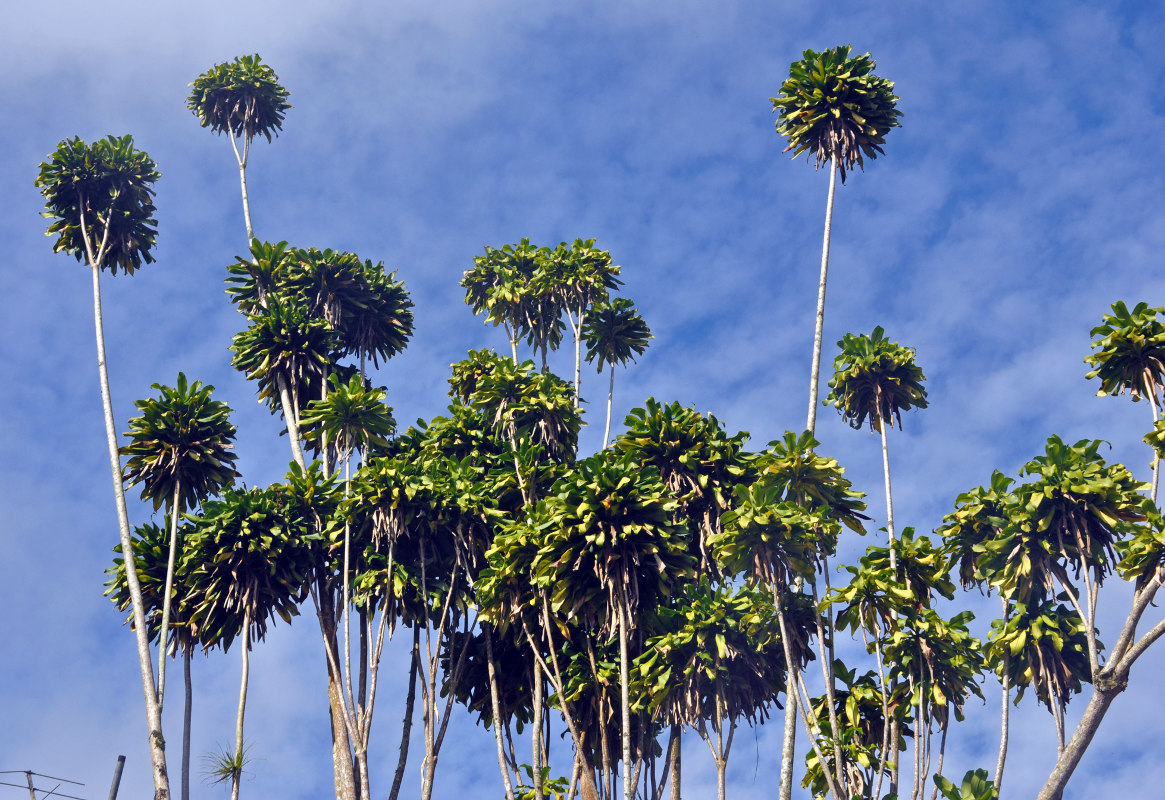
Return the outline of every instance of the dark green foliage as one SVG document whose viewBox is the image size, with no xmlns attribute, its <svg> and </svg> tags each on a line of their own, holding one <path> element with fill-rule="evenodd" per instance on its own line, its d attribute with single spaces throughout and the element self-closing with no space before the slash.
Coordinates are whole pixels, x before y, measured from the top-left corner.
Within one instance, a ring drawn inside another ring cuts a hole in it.
<svg viewBox="0 0 1165 800">
<path fill-rule="evenodd" d="M 626 364 L 644 353 L 652 336 L 651 332 L 629 298 L 613 298 L 607 302 L 596 305 L 588 315 L 583 327 L 583 337 L 586 343 L 586 359 L 588 363 L 597 361 L 598 372 L 602 372 L 604 365 Z"/>
<path fill-rule="evenodd" d="M 179 485 L 178 511 L 193 509 L 203 499 L 234 483 L 239 474 L 234 467 L 236 456 L 232 451 L 236 430 L 229 420 L 231 410 L 226 403 L 212 399 L 214 387 L 197 381 L 189 385 L 185 374 L 179 373 L 175 388 L 156 383 L 151 386 L 159 392 L 159 397 L 135 401 L 141 416 L 129 419 L 129 443 L 121 448 L 122 457 L 128 457 L 124 470 L 127 487 L 142 483 L 141 498 L 152 500 L 155 511 L 173 501 L 174 487 Z"/>
<path fill-rule="evenodd" d="M 817 168 L 835 158 L 843 181 L 854 164 L 864 168 L 864 158 L 876 159 L 883 151 L 884 137 L 891 128 L 899 125 L 902 114 L 896 107 L 899 98 L 893 94 L 894 83 L 871 73 L 876 64 L 868 53 L 850 58 L 851 46 L 844 45 L 819 52 L 804 50 L 802 60 L 791 64 L 789 77 L 782 85 L 777 97 L 771 98 L 774 112 L 778 114 L 777 131 L 789 140 L 786 152 L 792 149 L 794 158 L 804 152 L 816 160 Z"/>
<path fill-rule="evenodd" d="M 234 137 L 244 136 L 249 142 L 256 136 L 265 136 L 269 142 L 281 129 L 286 110 L 292 107 L 285 101 L 290 94 L 279 84 L 276 73 L 255 54 L 236 57 L 233 61 L 216 64 L 190 84 L 192 91 L 187 100 L 187 108 L 198 117 L 201 125 L 217 133 L 227 133 Z"/>
<path fill-rule="evenodd" d="M 1146 302 L 1138 303 L 1131 312 L 1122 300 L 1112 305 L 1113 313 L 1104 315 L 1102 324 L 1092 329 L 1092 349 L 1096 351 L 1085 358 L 1085 362 L 1093 368 L 1085 377 L 1099 379 L 1102 383 L 1097 395 L 1117 395 L 1129 392 L 1136 401 L 1147 396 L 1154 405 L 1161 405 L 1160 389 L 1165 380 L 1165 323 L 1161 319 L 1165 312 L 1163 307 L 1150 308 Z"/>
<path fill-rule="evenodd" d="M 87 144 L 78 137 L 60 142 L 50 161 L 41 164 L 36 184 L 47 202 L 42 216 L 53 220 L 46 233 L 56 237 L 54 252 L 64 252 L 74 256 L 79 262 L 89 259 L 92 265 L 116 274 L 119 269 L 130 275 L 143 264 L 154 262 L 152 251 L 157 236 L 153 184 L 161 176 L 147 154 L 134 148 L 132 136 L 110 137 Z"/>
<path fill-rule="evenodd" d="M 888 421 L 893 428 L 895 420 L 901 429 L 901 411 L 927 407 L 926 391 L 922 384 L 925 376 L 914 361 L 915 350 L 900 345 L 885 338 L 883 329 L 878 325 L 869 336 L 846 334 L 838 344 L 841 351 L 834 361 L 835 375 L 828 385 L 831 391 L 824 403 L 837 406 L 840 414 L 852 428 L 858 429 L 868 422 L 871 430 L 877 431 Z"/>
</svg>

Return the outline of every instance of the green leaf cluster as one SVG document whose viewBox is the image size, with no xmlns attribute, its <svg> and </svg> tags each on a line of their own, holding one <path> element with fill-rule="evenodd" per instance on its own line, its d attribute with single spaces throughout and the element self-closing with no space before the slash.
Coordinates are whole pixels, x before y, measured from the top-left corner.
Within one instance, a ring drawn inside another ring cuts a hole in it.
<svg viewBox="0 0 1165 800">
<path fill-rule="evenodd" d="M 175 387 L 155 383 L 151 387 L 159 392 L 158 397 L 135 401 L 141 416 L 129 419 L 128 443 L 121 448 L 121 455 L 128 458 L 123 473 L 128 486 L 142 484 L 142 498 L 152 500 L 155 511 L 173 500 L 174 488 L 179 487 L 178 507 L 181 512 L 192 509 L 205 498 L 230 485 L 240 476 L 234 467 L 236 460 L 233 448 L 236 430 L 229 420 L 231 410 L 227 404 L 212 398 L 213 386 L 187 382 L 186 374 L 179 372 Z"/>
<path fill-rule="evenodd" d="M 95 268 L 106 269 L 116 276 L 118 268 L 128 274 L 153 261 L 152 249 L 157 237 L 153 184 L 161 177 L 152 159 L 144 152 L 135 149 L 132 136 L 109 136 L 89 144 L 77 137 L 61 141 L 49 161 L 42 163 L 35 184 L 45 199 L 44 217 L 52 220 L 46 235 L 57 237 L 52 249 L 72 255 L 80 262 L 89 257 Z"/>
<path fill-rule="evenodd" d="M 1102 324 L 1092 329 L 1091 348 L 1096 351 L 1085 358 L 1085 362 L 1094 368 L 1085 375 L 1089 379 L 1096 378 L 1101 381 L 1100 396 L 1130 393 L 1136 401 L 1146 396 L 1156 407 L 1161 404 L 1160 391 L 1165 379 L 1165 321 L 1161 320 L 1165 312 L 1163 307 L 1149 307 L 1147 303 L 1140 302 L 1130 311 L 1122 300 L 1112 305 L 1112 314 L 1104 315 Z"/>
<path fill-rule="evenodd" d="M 771 98 L 774 112 L 778 115 L 776 130 L 789 141 L 785 151 L 793 150 L 794 159 L 806 151 L 818 166 L 835 159 L 844 184 L 847 172 L 855 163 L 864 169 L 864 158 L 876 159 L 883 151 L 885 136 L 892 127 L 898 126 L 902 112 L 895 108 L 899 99 L 893 92 L 894 83 L 872 73 L 876 65 L 869 53 L 852 57 L 849 44 L 817 52 L 807 48 L 803 53 L 802 59 L 791 64 L 788 78 L 782 84 L 777 97 Z"/>
<path fill-rule="evenodd" d="M 264 136 L 269 142 L 281 129 L 286 111 L 292 107 L 287 102 L 289 93 L 278 81 L 278 77 L 269 65 L 263 63 L 258 54 L 238 56 L 231 61 L 216 64 L 190 84 L 192 90 L 187 100 L 187 107 L 199 120 L 202 127 L 207 127 L 216 133 L 227 133 L 233 137 L 244 136 L 248 142 L 258 136 Z"/>
<path fill-rule="evenodd" d="M 846 334 L 838 344 L 841 351 L 834 361 L 835 374 L 828 384 L 831 390 L 824 403 L 837 406 L 840 414 L 851 427 L 858 429 L 868 422 L 871 431 L 878 431 L 888 422 L 901 428 L 901 413 L 912 408 L 927 408 L 927 392 L 921 383 L 926 379 L 914 360 L 915 350 L 886 339 L 882 326 L 876 326 L 869 336 Z"/>
</svg>

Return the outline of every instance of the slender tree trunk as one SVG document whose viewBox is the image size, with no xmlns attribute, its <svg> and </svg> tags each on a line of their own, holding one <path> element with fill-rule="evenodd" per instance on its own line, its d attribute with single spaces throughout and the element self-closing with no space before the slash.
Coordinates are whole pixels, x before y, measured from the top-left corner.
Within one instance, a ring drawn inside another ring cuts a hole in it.
<svg viewBox="0 0 1165 800">
<path fill-rule="evenodd" d="M 159 711 L 164 709 L 165 670 L 168 653 L 168 638 L 171 609 L 171 598 L 174 576 L 177 545 L 177 534 L 180 505 L 180 479 L 176 479 L 171 505 L 171 526 L 166 578 L 164 586 L 162 614 L 159 632 L 159 655 L 157 691 Z"/>
<path fill-rule="evenodd" d="M 626 597 L 620 591 L 619 625 L 620 647 L 620 689 L 622 728 L 622 744 L 624 800 L 634 800 L 634 784 L 631 779 L 630 717 L 629 686 L 628 630 L 630 613 L 627 607 Z"/>
<path fill-rule="evenodd" d="M 1002 699 L 1000 744 L 993 784 L 996 792 L 996 797 L 1002 797 L 1001 791 L 1004 769 L 1008 747 L 1009 731 L 1010 696 L 1009 657 L 1005 656 L 1003 674 L 1001 680 Z M 1009 613 L 1008 600 L 1002 598 L 1004 628 L 1008 623 Z"/>
<path fill-rule="evenodd" d="M 242 200 L 247 236 L 249 244 L 254 237 L 251 218 L 246 177 L 246 168 L 249 155 L 250 138 L 245 138 L 243 151 L 240 155 L 233 131 L 230 136 L 232 146 L 234 150 L 239 168 Z"/>
<path fill-rule="evenodd" d="M 1152 383 L 1147 372 L 1145 373 L 1144 380 L 1147 398 L 1151 409 L 1155 429 L 1158 419 L 1158 399 Z M 1160 466 L 1160 460 L 1154 451 L 1154 457 L 1152 469 L 1151 502 L 1156 503 L 1158 493 Z"/>
<path fill-rule="evenodd" d="M 533 683 L 533 719 L 531 725 L 532 753 L 532 773 L 531 777 L 535 800 L 544 800 L 541 770 L 542 764 L 542 724 L 544 712 L 543 682 L 540 670 L 535 662 L 532 667 Z"/>
<path fill-rule="evenodd" d="M 606 412 L 606 423 L 604 431 L 604 442 L 603 449 L 607 448 L 610 438 L 610 434 L 612 411 L 614 373 L 614 364 L 610 365 L 609 387 Z"/>
<path fill-rule="evenodd" d="M 414 625 L 413 632 L 412 657 L 410 668 L 409 684 L 402 727 L 402 735 L 397 765 L 392 786 L 389 795 L 389 800 L 397 800 L 402 783 L 407 760 L 408 749 L 414 713 L 414 708 L 418 670 L 420 661 L 419 640 L 419 628 Z"/>
<path fill-rule="evenodd" d="M 580 402 L 581 372 L 581 348 L 582 332 L 585 316 L 585 311 L 583 307 L 579 307 L 578 326 L 576 327 L 572 324 L 574 337 L 575 353 L 574 391 L 574 402 L 575 408 L 579 408 Z"/>
<path fill-rule="evenodd" d="M 788 669 L 786 683 L 786 699 L 784 719 L 784 731 L 782 748 L 779 787 L 779 800 L 790 800 L 792 791 L 796 733 L 797 727 L 797 686 L 795 673 L 790 664 Z"/>
<path fill-rule="evenodd" d="M 681 726 L 673 723 L 671 727 L 671 752 L 669 769 L 670 773 L 670 800 L 681 800 L 682 751 Z"/>
<path fill-rule="evenodd" d="M 329 716 L 331 729 L 335 795 L 342 800 L 356 800 L 356 785 L 352 762 L 352 752 L 343 705 L 341 673 L 339 667 L 339 645 L 337 639 L 337 624 L 334 606 L 335 600 L 332 589 L 328 582 L 321 580 L 316 588 L 320 606 L 317 613 L 321 627 L 325 651 L 325 665 L 327 669 Z"/>
<path fill-rule="evenodd" d="M 244 740 L 243 735 L 245 710 L 249 676 L 250 631 L 251 617 L 251 611 L 248 607 L 244 613 L 242 652 L 242 673 L 236 723 L 236 744 L 233 767 L 231 795 L 231 800 L 238 800 L 244 756 Z"/>
<path fill-rule="evenodd" d="M 149 744 L 156 800 L 169 800 L 170 794 L 160 707 L 156 689 L 144 606 L 132 546 L 109 382 L 104 341 L 98 260 L 90 255 L 90 263 L 93 284 L 94 312 L 99 375 L 109 456 L 121 546 L 130 596 L 149 733 Z"/>
<path fill-rule="evenodd" d="M 835 154 L 831 161 L 830 183 L 827 202 L 818 293 L 811 375 L 807 428 L 812 433 L 815 429 L 821 352 L 824 320 L 825 302 L 833 209 L 837 171 L 837 159 Z"/>
<path fill-rule="evenodd" d="M 486 640 L 487 660 L 487 672 L 490 686 L 492 725 L 496 743 L 499 767 L 501 771 L 505 792 L 506 800 L 514 800 L 514 793 L 509 769 L 505 757 L 502 733 L 500 701 L 492 639 L 492 626 L 486 623 L 482 628 Z"/>
<path fill-rule="evenodd" d="M 189 649 L 183 648 L 184 686 L 185 691 L 181 773 L 181 786 L 182 800 L 190 800 L 190 762 L 191 740 L 192 702 L 191 656 Z"/>
<path fill-rule="evenodd" d="M 887 420 L 880 420 L 879 424 L 881 436 L 887 518 L 887 529 L 889 540 L 891 569 L 896 571 L 897 563 L 895 544 L 896 540 L 893 513 L 890 466 L 888 453 Z"/>
<path fill-rule="evenodd" d="M 941 775 L 942 773 L 945 756 L 945 751 L 948 729 L 949 731 L 949 715 L 947 721 L 943 726 L 941 735 L 939 756 L 935 773 L 937 775 Z M 935 784 L 932 791 L 931 800 L 937 800 L 938 785 Z"/>
<path fill-rule="evenodd" d="M 278 386 L 293 457 L 302 470 L 306 470 L 306 464 L 300 441 L 298 415 L 298 410 L 292 402 L 289 390 L 285 379 L 280 375 L 277 379 Z"/>
</svg>

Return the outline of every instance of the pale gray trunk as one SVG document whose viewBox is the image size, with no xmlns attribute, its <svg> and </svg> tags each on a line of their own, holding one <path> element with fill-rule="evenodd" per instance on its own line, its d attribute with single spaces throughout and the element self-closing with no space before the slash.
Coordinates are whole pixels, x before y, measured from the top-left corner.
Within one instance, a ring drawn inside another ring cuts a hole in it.
<svg viewBox="0 0 1165 800">
<path fill-rule="evenodd" d="M 1000 742 L 996 768 L 993 783 L 997 797 L 1002 797 L 1001 790 L 1003 776 L 1008 747 L 1009 731 L 1010 696 L 1009 657 L 1005 656 L 1003 674 L 1001 680 L 1002 697 Z M 1003 597 L 1003 623 L 1006 628 L 1009 616 L 1008 601 Z"/>
<path fill-rule="evenodd" d="M 612 411 L 614 372 L 614 364 L 610 365 L 609 387 L 606 412 L 606 422 L 604 432 L 604 442 L 603 449 L 607 448 L 610 438 L 610 434 Z"/>
<path fill-rule="evenodd" d="M 190 649 L 183 648 L 184 686 L 184 708 L 182 754 L 181 775 L 181 784 L 182 800 L 190 800 L 190 762 L 191 740 L 192 702 L 191 658 Z"/>
<path fill-rule="evenodd" d="M 797 725 L 797 687 L 795 674 L 791 666 L 787 673 L 786 688 L 786 700 L 779 789 L 779 800 L 790 800 L 793 781 L 793 763 L 795 756 L 795 745 Z"/>
<path fill-rule="evenodd" d="M 157 695 L 144 606 L 132 546 L 109 382 L 104 339 L 99 274 L 99 260 L 90 253 L 90 265 L 92 273 L 97 353 L 100 385 L 114 494 L 119 526 L 119 534 L 131 604 L 141 677 L 144 692 L 149 736 L 149 744 L 156 800 L 170 800 L 169 781 L 165 757 L 165 742 L 162 730 L 161 710 Z M 82 215 L 82 229 L 86 223 Z"/>
<path fill-rule="evenodd" d="M 286 381 L 281 374 L 277 379 L 277 383 L 279 391 L 292 452 L 294 459 L 301 469 L 306 471 L 306 464 L 300 441 L 298 418 L 298 409 L 293 404 Z"/>
<path fill-rule="evenodd" d="M 234 770 L 232 777 L 231 800 L 238 800 L 244 755 L 244 737 L 243 739 L 245 709 L 249 677 L 249 655 L 250 647 L 249 632 L 251 620 L 251 613 L 249 607 L 244 613 L 242 652 L 242 674 L 236 722 L 236 740 Z"/>
<path fill-rule="evenodd" d="M 239 168 L 242 200 L 248 244 L 252 241 L 254 237 L 250 211 L 246 175 L 246 168 L 249 155 L 250 137 L 245 138 L 243 151 L 240 155 L 233 131 L 230 137 L 232 146 L 234 150 Z"/>
<path fill-rule="evenodd" d="M 177 542 L 178 519 L 180 511 L 180 479 L 176 479 L 171 505 L 171 526 L 166 578 L 164 586 L 162 615 L 159 632 L 159 656 L 157 690 L 158 704 L 160 712 L 164 707 L 165 670 L 168 653 L 168 637 L 171 608 L 171 597 L 174 577 Z"/>
<path fill-rule="evenodd" d="M 1056 764 L 1045 785 L 1040 791 L 1037 800 L 1059 800 L 1068 781 L 1099 727 L 1102 720 L 1113 700 L 1126 687 L 1122 682 L 1107 690 L 1102 690 L 1098 685 L 1092 696 L 1080 722 L 1067 745 L 1059 755 Z"/>
<path fill-rule="evenodd" d="M 509 768 L 506 762 L 502 735 L 500 702 L 492 640 L 492 626 L 487 624 L 482 628 L 486 639 L 487 659 L 487 672 L 490 686 L 491 706 L 493 721 L 492 725 L 496 743 L 498 761 L 502 776 L 505 792 L 506 800 L 514 800 L 514 793 Z"/>
<path fill-rule="evenodd" d="M 897 563 L 895 543 L 896 540 L 893 513 L 890 466 L 888 452 L 887 429 L 887 420 L 880 420 L 879 424 L 881 437 L 887 519 L 887 529 L 889 540 L 891 569 L 896 571 Z"/>
<path fill-rule="evenodd" d="M 832 218 L 837 171 L 836 153 L 831 160 L 831 169 L 829 191 L 827 201 L 817 304 L 812 363 L 807 428 L 810 432 L 814 432 L 817 405 L 821 350 L 822 344 L 827 279 Z"/>
<path fill-rule="evenodd" d="M 404 773 L 407 762 L 407 756 L 412 724 L 416 691 L 417 675 L 420 661 L 419 640 L 419 627 L 414 625 L 413 632 L 412 657 L 410 668 L 409 687 L 406 699 L 405 711 L 402 726 L 402 735 L 398 758 L 398 762 L 388 800 L 397 800 L 403 780 Z"/>
<path fill-rule="evenodd" d="M 629 613 L 626 600 L 621 591 L 619 614 L 620 660 L 620 689 L 622 728 L 622 744 L 624 800 L 634 800 L 634 784 L 631 778 L 630 716 L 628 638 Z"/>
<path fill-rule="evenodd" d="M 531 726 L 532 752 L 532 787 L 534 791 L 535 800 L 544 800 L 544 796 L 541 771 L 543 746 L 542 741 L 542 727 L 544 711 L 543 701 L 543 682 L 540 670 L 535 662 L 532 669 L 533 677 L 533 718 Z"/>
<path fill-rule="evenodd" d="M 585 311 L 583 307 L 579 307 L 578 325 L 573 330 L 574 338 L 575 354 L 574 393 L 574 402 L 575 408 L 579 408 L 580 402 L 581 372 L 581 350 L 582 332 L 585 316 Z"/>
<path fill-rule="evenodd" d="M 1158 419 L 1158 398 L 1151 380 L 1147 372 L 1145 373 L 1144 380 L 1147 392 L 1147 397 L 1151 410 L 1155 430 Z M 1157 499 L 1159 482 L 1160 460 L 1155 454 L 1152 467 L 1151 501 L 1155 504 Z"/>
</svg>

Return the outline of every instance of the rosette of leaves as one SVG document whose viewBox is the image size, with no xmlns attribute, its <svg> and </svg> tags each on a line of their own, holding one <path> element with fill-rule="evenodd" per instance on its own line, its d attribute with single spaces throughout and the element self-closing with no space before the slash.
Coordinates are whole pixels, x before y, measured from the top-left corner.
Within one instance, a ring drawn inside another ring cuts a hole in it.
<svg viewBox="0 0 1165 800">
<path fill-rule="evenodd" d="M 551 373 L 536 373 L 531 362 L 516 364 L 489 351 L 473 351 L 467 360 L 454 365 L 450 382 L 453 396 L 464 398 L 466 405 L 481 415 L 485 428 L 503 439 L 512 451 L 519 451 L 521 443 L 527 442 L 536 448 L 544 459 L 567 464 L 574 462 L 581 419 L 573 403 L 572 386 Z"/>
<path fill-rule="evenodd" d="M 147 627 L 150 643 L 155 642 L 159 634 L 165 589 L 170 542 L 169 531 L 153 522 L 134 527 L 133 534 L 134 558 L 146 614 Z M 169 636 L 171 642 L 166 649 L 180 647 L 192 650 L 197 643 L 191 639 L 185 617 L 188 604 L 185 587 L 179 579 L 171 585 L 171 600 L 174 617 L 171 621 Z M 105 593 L 120 611 L 125 612 L 130 608 L 130 598 L 122 552 L 119 544 L 114 550 L 113 564 L 105 570 L 108 576 Z M 189 534 L 190 524 L 179 526 L 179 547 Z M 133 616 L 131 612 L 124 621 L 133 625 Z"/>
<path fill-rule="evenodd" d="M 844 183 L 847 171 L 856 164 L 864 169 L 864 158 L 875 159 L 884 152 L 885 136 L 892 127 L 898 126 L 902 112 L 895 108 L 899 99 L 894 93 L 894 83 L 873 73 L 876 65 L 869 53 L 852 57 L 849 44 L 817 52 L 808 49 L 803 52 L 801 60 L 791 64 L 788 78 L 783 82 L 777 97 L 770 98 L 777 117 L 777 132 L 789 139 L 785 152 L 793 150 L 793 159 L 805 152 L 819 166 L 834 160 Z"/>
<path fill-rule="evenodd" d="M 771 598 L 753 589 L 713 586 L 706 577 L 686 586 L 672 606 L 661 610 L 658 623 L 662 631 L 648 639 L 642 655 L 636 660 L 633 693 L 664 720 L 696 728 L 718 716 L 734 725 L 743 718 L 754 724 L 762 723 L 784 689 L 785 668 L 779 628 Z"/>
<path fill-rule="evenodd" d="M 827 509 L 828 515 L 858 534 L 865 534 L 863 521 L 870 518 L 859 512 L 865 511 L 864 493 L 853 491 L 851 482 L 844 477 L 844 470 L 835 459 L 820 455 L 815 449 L 820 445 L 809 430 L 798 434 L 786 432 L 782 439 L 769 442 L 767 449 L 757 454 L 754 467 L 767 485 L 775 489 L 781 499 L 806 507 Z"/>
<path fill-rule="evenodd" d="M 1146 506 L 1146 521 L 1142 524 L 1135 526 L 1131 535 L 1117 542 L 1115 548 L 1120 558 L 1115 570 L 1123 579 L 1134 582 L 1138 592 L 1142 591 L 1157 575 L 1165 571 L 1165 522 L 1159 510 Z"/>
<path fill-rule="evenodd" d="M 780 499 L 782 493 L 779 487 L 768 485 L 763 480 L 749 485 L 736 487 L 732 508 L 722 516 L 723 530 L 708 538 L 708 547 L 726 575 L 744 575 L 756 584 L 766 586 L 774 593 L 786 591 L 798 576 L 811 581 L 822 553 L 821 543 L 835 541 L 839 524 L 822 509 L 808 509 Z"/>
<path fill-rule="evenodd" d="M 233 137 L 244 137 L 248 143 L 257 136 L 263 136 L 269 141 L 280 132 L 286 111 L 292 107 L 287 102 L 289 92 L 279 84 L 277 74 L 256 54 L 237 57 L 231 61 L 217 64 L 191 82 L 192 91 L 187 100 L 187 107 L 199 120 L 202 127 L 206 127 L 219 134 L 226 133 Z"/>
<path fill-rule="evenodd" d="M 693 526 L 693 541 L 699 543 L 700 560 L 705 561 L 705 539 L 720 529 L 720 516 L 730 505 L 736 486 L 745 480 L 749 470 L 744 448 L 747 434 L 742 432 L 729 436 L 717 418 L 681 406 L 677 401 L 663 406 L 653 398 L 648 398 L 642 408 L 633 409 L 625 419 L 626 431 L 615 440 L 614 449 L 641 464 L 654 468 L 677 502 L 676 521 L 685 520 Z"/>
<path fill-rule="evenodd" d="M 553 486 L 553 493 L 538 505 L 531 517 L 534 526 L 545 526 L 543 540 L 531 569 L 535 585 L 548 591 L 551 610 L 568 618 L 583 616 L 594 627 L 613 632 L 617 624 L 617 610 L 626 602 L 625 610 L 633 617 L 639 607 L 649 609 L 694 575 L 694 558 L 689 554 L 686 528 L 672 521 L 676 505 L 654 469 L 604 451 L 579 462 Z"/>
<path fill-rule="evenodd" d="M 132 136 L 109 137 L 88 144 L 78 137 L 60 142 L 48 161 L 41 164 L 35 184 L 45 199 L 44 216 L 52 220 L 46 234 L 56 237 L 52 250 L 73 255 L 79 262 L 90 261 L 91 265 L 116 275 L 119 269 L 130 275 L 144 264 L 154 262 L 151 251 L 157 236 L 153 184 L 161 177 L 154 162 L 145 152 L 135 149 Z"/>
<path fill-rule="evenodd" d="M 663 632 L 648 639 L 642 655 L 636 660 L 632 692 L 659 720 L 696 729 L 714 754 L 720 787 L 723 792 L 726 764 L 736 728 L 743 719 L 755 725 L 763 722 L 785 686 L 784 655 L 776 612 L 770 598 L 752 588 L 713 587 L 705 576 L 697 583 L 688 584 L 672 608 L 661 610 L 659 624 Z"/>
<path fill-rule="evenodd" d="M 176 510 L 180 512 L 194 508 L 201 500 L 234 483 L 239 474 L 234 467 L 236 456 L 232 451 L 236 430 L 229 420 L 231 409 L 226 403 L 212 399 L 214 387 L 197 381 L 190 385 L 184 373 L 179 373 L 174 387 L 155 383 L 151 387 L 159 392 L 158 397 L 135 401 L 141 416 L 129 419 L 128 444 L 121 448 L 122 457 L 128 457 L 124 470 L 127 486 L 142 485 L 142 498 L 152 500 L 155 511 L 176 498 Z"/>
<path fill-rule="evenodd" d="M 235 336 L 231 345 L 233 366 L 259 385 L 259 397 L 274 411 L 280 408 L 281 392 L 285 389 L 289 394 L 292 408 L 284 410 L 285 414 L 298 416 L 298 412 L 311 398 L 307 389 L 309 381 L 320 379 L 332 362 L 337 346 L 335 333 L 325 320 L 312 317 L 303 303 L 290 296 L 272 294 L 267 297 L 266 306 L 248 315 L 249 327 Z"/>
<path fill-rule="evenodd" d="M 204 502 L 201 514 L 193 518 L 185 563 L 190 566 L 183 577 L 194 600 L 189 619 L 205 649 L 220 645 L 225 651 L 238 635 L 245 635 L 248 643 L 264 639 L 269 621 L 277 616 L 287 622 L 298 613 L 297 604 L 307 596 L 307 579 L 313 570 L 312 545 L 319 537 L 311 520 L 304 517 L 288 500 L 287 493 L 274 488 L 228 489 L 220 499 Z M 243 623 L 249 619 L 249 629 Z"/>
<path fill-rule="evenodd" d="M 988 641 L 987 654 L 988 662 L 1000 676 L 1007 671 L 1011 686 L 1017 688 L 1016 704 L 1027 689 L 1033 686 L 1039 701 L 1054 714 L 1062 713 L 1071 696 L 1082 691 L 1083 685 L 1091 681 L 1086 625 L 1077 612 L 1062 602 L 1049 599 L 1030 604 L 1019 602 L 1006 620 L 994 620 Z"/>
<path fill-rule="evenodd" d="M 910 609 L 902 616 L 895 630 L 886 638 L 885 651 L 892 677 L 900 678 L 910 686 L 913 694 L 911 704 L 916 707 L 922 701 L 928 718 L 934 718 L 944 726 L 949 723 L 949 712 L 953 711 L 956 719 L 963 720 L 962 707 L 971 695 L 982 697 L 977 680 L 984 666 L 981 641 L 969 633 L 968 624 L 974 617 L 971 611 L 963 611 L 946 621 L 932 609 Z"/>
<path fill-rule="evenodd" d="M 914 360 L 915 350 L 886 339 L 882 326 L 876 326 L 869 336 L 847 334 L 837 343 L 841 351 L 834 361 L 835 375 L 828 384 L 831 390 L 824 403 L 835 405 L 846 422 L 857 430 L 867 423 L 872 431 L 879 431 L 887 421 L 901 428 L 901 413 L 912 408 L 927 408 L 927 392 L 921 383 L 926 379 Z"/>
<path fill-rule="evenodd" d="M 1085 358 L 1085 362 L 1093 368 L 1085 377 L 1100 379 L 1099 396 L 1130 393 L 1135 401 L 1146 397 L 1155 407 L 1161 404 L 1160 391 L 1165 379 L 1165 322 L 1161 321 L 1165 311 L 1164 307 L 1149 307 L 1147 303 L 1140 302 L 1130 311 L 1122 300 L 1112 305 L 1112 314 L 1105 314 L 1101 325 L 1091 329 L 1091 348 L 1096 351 Z"/>
<path fill-rule="evenodd" d="M 618 297 L 594 305 L 583 326 L 583 338 L 588 348 L 585 359 L 588 363 L 597 362 L 597 368 L 600 374 L 605 364 L 612 368 L 617 364 L 626 364 L 645 352 L 653 335 L 630 298 Z"/>
<path fill-rule="evenodd" d="M 301 436 L 319 450 L 326 443 L 331 450 L 330 463 L 339 465 L 355 454 L 365 455 L 375 449 L 386 449 L 397 426 L 391 408 L 384 403 L 387 393 L 383 387 L 373 388 L 368 381 L 354 374 L 345 383 L 338 375 L 334 374 L 329 377 L 331 389 L 325 399 L 311 401 L 300 417 Z"/>
<path fill-rule="evenodd" d="M 885 716 L 877 677 L 872 670 L 859 676 L 856 669 L 847 668 L 842 662 L 836 660 L 834 673 L 840 685 L 834 688 L 834 714 L 830 714 L 827 696 L 813 697 L 812 710 L 820 730 L 830 733 L 833 719 L 838 721 L 838 732 L 829 739 L 836 740 L 852 787 L 858 792 L 862 786 L 867 791 L 872 791 L 875 776 L 893 760 L 881 753 L 883 739 L 887 736 Z M 830 792 L 817 754 L 812 748 L 805 754 L 806 772 L 801 785 L 810 789 L 814 797 L 825 797 Z M 897 687 L 891 695 L 888 705 L 891 715 L 897 715 L 900 732 L 910 733 L 906 725 L 908 714 L 902 687 Z M 836 774 L 836 766 L 833 762 L 837 751 L 832 747 L 822 748 L 830 774 Z M 904 740 L 900 737 L 897 750 L 905 747 Z"/>
<path fill-rule="evenodd" d="M 537 314 L 531 311 L 537 299 L 534 289 L 534 278 L 544 257 L 543 249 L 532 245 L 528 238 L 523 238 L 517 245 L 507 244 L 498 249 L 487 246 L 484 255 L 473 258 L 474 267 L 466 271 L 460 284 L 466 291 L 465 301 L 475 315 L 484 314 L 486 322 L 505 328 L 516 361 L 516 343 L 520 339 L 532 334 L 531 321 Z M 560 322 L 556 322 L 555 328 L 561 336 Z M 550 334 L 544 333 L 539 336 L 545 341 Z"/>
<path fill-rule="evenodd" d="M 990 588 L 986 576 L 979 567 L 978 562 L 983 550 L 981 545 L 1001 535 L 1009 523 L 1011 514 L 1017 502 L 1009 490 L 1015 481 L 996 470 L 992 474 L 989 488 L 980 486 L 956 497 L 955 510 L 944 517 L 944 523 L 935 531 L 945 538 L 943 548 L 950 556 L 952 569 L 957 565 L 960 582 L 964 590 L 973 586 Z"/>
<path fill-rule="evenodd" d="M 1054 596 L 1053 578 L 1069 586 L 1068 568 L 1079 578 L 1084 572 L 1099 587 L 1116 564 L 1114 545 L 1133 530 L 1133 523 L 1145 520 L 1143 491 L 1148 486 L 1136 480 L 1124 465 L 1107 463 L 1099 454 L 1100 440 L 1083 440 L 1068 446 L 1057 435 L 1048 439 L 1045 455 L 1037 457 L 1024 466 L 1020 474 L 1033 477 L 1031 481 L 1017 485 L 1013 492 L 1016 501 L 1009 503 L 1009 523 L 998 537 L 983 542 L 978 568 L 1006 597 L 1027 603 L 1036 589 L 1042 593 L 1036 601 Z"/>
</svg>

